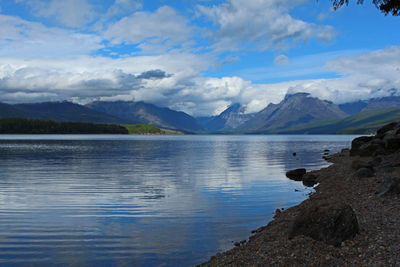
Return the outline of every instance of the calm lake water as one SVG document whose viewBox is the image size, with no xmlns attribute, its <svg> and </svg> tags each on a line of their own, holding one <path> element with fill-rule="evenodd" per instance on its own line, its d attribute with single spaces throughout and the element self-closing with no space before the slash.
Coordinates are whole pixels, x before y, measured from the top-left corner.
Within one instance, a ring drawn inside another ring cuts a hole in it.
<svg viewBox="0 0 400 267">
<path fill-rule="evenodd" d="M 325 148 L 333 153 L 350 146 L 350 142 L 355 136 L 190 136 L 54 135 L 0 135 L 0 265 L 47 264 L 106 266 L 184 266 L 197 264 L 209 259 L 211 255 L 232 248 L 233 242 L 245 239 L 250 235 L 250 231 L 268 223 L 271 219 L 276 208 L 289 207 L 305 199 L 310 190 L 284 176 L 287 170 L 299 167 L 317 169 L 330 165 L 321 158 Z"/>
</svg>

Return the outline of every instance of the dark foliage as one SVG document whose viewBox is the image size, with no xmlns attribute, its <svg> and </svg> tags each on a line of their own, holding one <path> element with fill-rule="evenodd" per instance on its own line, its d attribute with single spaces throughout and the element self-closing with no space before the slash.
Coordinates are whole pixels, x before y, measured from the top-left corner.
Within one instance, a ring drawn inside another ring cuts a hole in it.
<svg viewBox="0 0 400 267">
<path fill-rule="evenodd" d="M 372 0 L 373 4 L 382 11 L 386 15 L 390 13 L 394 16 L 399 16 L 400 14 L 400 0 Z M 334 9 L 337 9 L 344 5 L 348 5 L 349 1 L 350 0 L 332 0 Z M 365 1 L 363 0 L 357 0 L 357 4 L 361 4 Z"/>
<path fill-rule="evenodd" d="M 124 127 L 119 125 L 107 124 L 98 124 L 75 122 L 59 122 L 47 120 L 35 120 L 20 118 L 4 118 L 0 120 L 0 134 L 128 134 L 128 130 Z"/>
</svg>

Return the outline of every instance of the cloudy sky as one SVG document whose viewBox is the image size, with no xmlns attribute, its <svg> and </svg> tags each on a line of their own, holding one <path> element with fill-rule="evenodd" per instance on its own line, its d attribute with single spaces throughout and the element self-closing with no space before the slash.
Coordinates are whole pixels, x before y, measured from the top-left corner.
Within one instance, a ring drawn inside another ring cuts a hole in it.
<svg viewBox="0 0 400 267">
<path fill-rule="evenodd" d="M 385 16 L 368 1 L 363 5 L 352 4 L 337 11 L 331 10 L 331 2 L 327 0 L 237 0 L 216 1 L 198 0 L 151 1 L 129 0 L 0 0 L 0 102 L 12 103 L 68 100 L 80 103 L 86 103 L 95 100 L 128 100 L 143 101 L 184 111 L 196 116 L 217 114 L 233 103 L 239 102 L 248 106 L 248 112 L 258 111 L 271 102 L 278 103 L 287 92 L 309 92 L 314 96 L 340 103 L 400 93 L 400 17 Z"/>
</svg>

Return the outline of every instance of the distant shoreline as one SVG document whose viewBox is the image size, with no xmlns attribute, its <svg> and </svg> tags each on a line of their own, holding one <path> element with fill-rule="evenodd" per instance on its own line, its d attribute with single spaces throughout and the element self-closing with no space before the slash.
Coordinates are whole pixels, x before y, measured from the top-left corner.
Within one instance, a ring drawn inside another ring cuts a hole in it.
<svg viewBox="0 0 400 267">
<path fill-rule="evenodd" d="M 20 118 L 2 118 L 0 121 L 0 134 L 39 134 L 37 135 L 46 134 L 119 134 L 158 135 L 169 135 L 173 134 L 180 135 L 185 133 L 176 130 L 162 129 L 152 125 L 140 124 L 128 124 L 124 125 L 112 124 L 101 124 L 81 122 L 62 122 L 50 120 L 44 120 Z"/>
</svg>

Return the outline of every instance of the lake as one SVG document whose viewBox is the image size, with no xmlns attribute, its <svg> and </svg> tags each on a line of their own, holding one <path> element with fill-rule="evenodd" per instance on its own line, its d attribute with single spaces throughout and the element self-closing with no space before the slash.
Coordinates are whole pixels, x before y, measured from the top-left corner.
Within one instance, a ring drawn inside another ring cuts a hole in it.
<svg viewBox="0 0 400 267">
<path fill-rule="evenodd" d="M 47 264 L 106 266 L 184 266 L 197 264 L 207 260 L 216 253 L 232 248 L 234 242 L 248 238 L 252 230 L 267 224 L 272 218 L 275 209 L 290 207 L 304 200 L 312 189 L 285 178 L 285 171 L 304 166 L 307 170 L 318 169 L 330 165 L 322 157 L 324 149 L 328 149 L 333 153 L 350 146 L 351 141 L 355 136 L 337 135 L 309 136 L 261 135 L 242 136 L 210 135 L 161 136 L 103 135 L 0 135 L 0 265 Z"/>
</svg>

